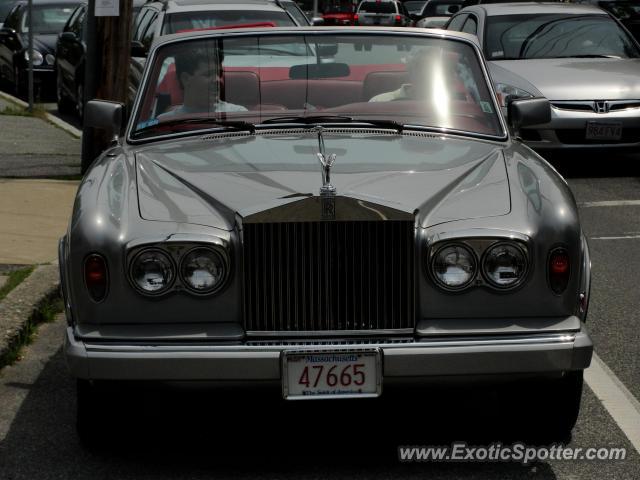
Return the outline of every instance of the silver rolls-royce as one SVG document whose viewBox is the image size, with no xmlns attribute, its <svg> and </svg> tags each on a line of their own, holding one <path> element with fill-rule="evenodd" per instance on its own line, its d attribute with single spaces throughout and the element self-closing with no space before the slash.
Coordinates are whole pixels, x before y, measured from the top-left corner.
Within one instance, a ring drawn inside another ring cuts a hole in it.
<svg viewBox="0 0 640 480">
<path fill-rule="evenodd" d="M 584 370 L 590 363 L 593 346 L 585 326 L 589 298 L 590 259 L 573 196 L 563 178 L 544 160 L 508 132 L 550 120 L 549 102 L 538 97 L 511 102 L 508 127 L 502 115 L 479 48 L 468 34 L 407 29 L 310 27 L 298 29 L 256 28 L 198 31 L 162 37 L 152 48 L 135 104 L 127 121 L 121 104 L 94 100 L 87 105 L 86 122 L 113 133 L 114 144 L 95 160 L 79 187 L 68 231 L 60 241 L 59 256 L 67 319 L 65 356 L 72 375 L 78 379 L 78 427 L 86 434 L 101 414 L 99 386 L 115 381 L 197 382 L 275 386 L 285 400 L 349 399 L 362 402 L 391 390 L 416 389 L 437 379 L 495 381 L 537 386 L 525 415 L 546 428 L 569 432 L 577 419 Z"/>
</svg>

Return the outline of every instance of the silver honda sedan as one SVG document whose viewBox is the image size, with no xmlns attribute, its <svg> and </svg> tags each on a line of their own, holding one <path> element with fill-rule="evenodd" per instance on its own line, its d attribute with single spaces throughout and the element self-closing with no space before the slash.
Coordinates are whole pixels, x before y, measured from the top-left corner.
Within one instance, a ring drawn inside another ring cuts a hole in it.
<svg viewBox="0 0 640 480">
<path fill-rule="evenodd" d="M 538 150 L 574 148 L 626 148 L 637 149 L 640 145 L 640 49 L 638 44 L 623 26 L 605 11 L 593 6 L 552 3 L 512 3 L 508 4 L 485 4 L 465 8 L 452 18 L 447 28 L 476 35 L 487 59 L 492 77 L 503 108 L 509 103 L 510 99 L 542 96 L 550 100 L 552 107 L 552 119 L 549 123 L 521 129 L 520 136 L 532 147 Z"/>
</svg>

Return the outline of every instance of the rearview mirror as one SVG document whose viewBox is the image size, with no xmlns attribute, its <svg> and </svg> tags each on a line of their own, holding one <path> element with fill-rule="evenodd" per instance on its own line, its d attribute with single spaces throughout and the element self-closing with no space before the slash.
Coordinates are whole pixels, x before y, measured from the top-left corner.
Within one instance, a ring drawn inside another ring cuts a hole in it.
<svg viewBox="0 0 640 480">
<path fill-rule="evenodd" d="M 350 69 L 348 65 L 344 63 L 323 63 L 319 64 L 311 64 L 295 65 L 290 68 L 289 74 L 289 78 L 295 80 L 317 79 L 330 78 L 346 77 L 350 75 Z"/>
<path fill-rule="evenodd" d="M 113 134 L 115 141 L 121 135 L 124 122 L 124 105 L 121 103 L 102 100 L 90 100 L 86 105 L 84 112 L 84 126 L 107 130 Z"/>
<path fill-rule="evenodd" d="M 509 103 L 507 108 L 508 114 L 508 122 L 516 134 L 523 127 L 547 123 L 551 121 L 551 109 L 549 101 L 545 98 L 529 98 L 513 100 Z"/>
<path fill-rule="evenodd" d="M 320 17 L 313 17 L 311 21 L 312 25 L 315 26 L 321 26 L 325 24 L 325 22 L 324 18 Z"/>
</svg>

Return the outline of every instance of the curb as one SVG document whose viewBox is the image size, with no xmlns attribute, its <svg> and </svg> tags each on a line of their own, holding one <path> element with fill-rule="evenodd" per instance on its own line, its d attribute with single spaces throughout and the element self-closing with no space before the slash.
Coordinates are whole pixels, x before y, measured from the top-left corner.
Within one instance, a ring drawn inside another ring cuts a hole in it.
<svg viewBox="0 0 640 480">
<path fill-rule="evenodd" d="M 44 114 L 47 121 L 65 131 L 71 135 L 78 139 L 82 137 L 82 131 L 55 116 L 45 112 Z M 1 91 L 0 92 L 0 98 L 13 103 L 23 108 L 28 109 L 28 103 L 18 98 Z"/>
<path fill-rule="evenodd" d="M 5 355 L 27 326 L 35 311 L 41 304 L 57 294 L 59 290 L 59 270 L 57 262 L 47 265 L 40 265 L 20 284 L 7 295 L 0 303 L 0 359 Z"/>
</svg>

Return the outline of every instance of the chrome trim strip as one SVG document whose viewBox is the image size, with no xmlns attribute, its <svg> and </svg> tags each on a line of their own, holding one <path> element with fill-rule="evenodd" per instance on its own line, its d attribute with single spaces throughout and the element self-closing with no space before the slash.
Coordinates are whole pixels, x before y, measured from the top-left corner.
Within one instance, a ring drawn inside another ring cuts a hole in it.
<svg viewBox="0 0 640 480">
<path fill-rule="evenodd" d="M 352 344 L 320 345 L 315 344 L 307 345 L 244 345 L 240 344 L 228 345 L 206 345 L 180 344 L 168 345 L 164 344 L 150 345 L 117 344 L 107 343 L 102 344 L 92 343 L 84 343 L 88 352 L 115 352 L 150 353 L 185 352 L 213 352 L 227 353 L 238 352 L 277 352 L 294 349 L 303 351 L 310 350 L 352 350 L 356 348 L 409 349 L 458 347 L 462 348 L 485 347 L 501 347 L 521 345 L 570 344 L 574 342 L 579 332 L 569 332 L 564 333 L 534 336 L 485 337 L 481 338 L 453 338 L 417 340 L 412 343 L 381 343 L 360 345 L 356 343 Z"/>
<path fill-rule="evenodd" d="M 245 335 L 249 338 L 286 338 L 309 339 L 316 337 L 332 337 L 336 338 L 352 336 L 355 337 L 368 337 L 401 336 L 414 335 L 414 328 L 406 328 L 404 329 L 386 329 L 364 330 L 333 330 L 311 331 L 247 331 Z"/>
</svg>

